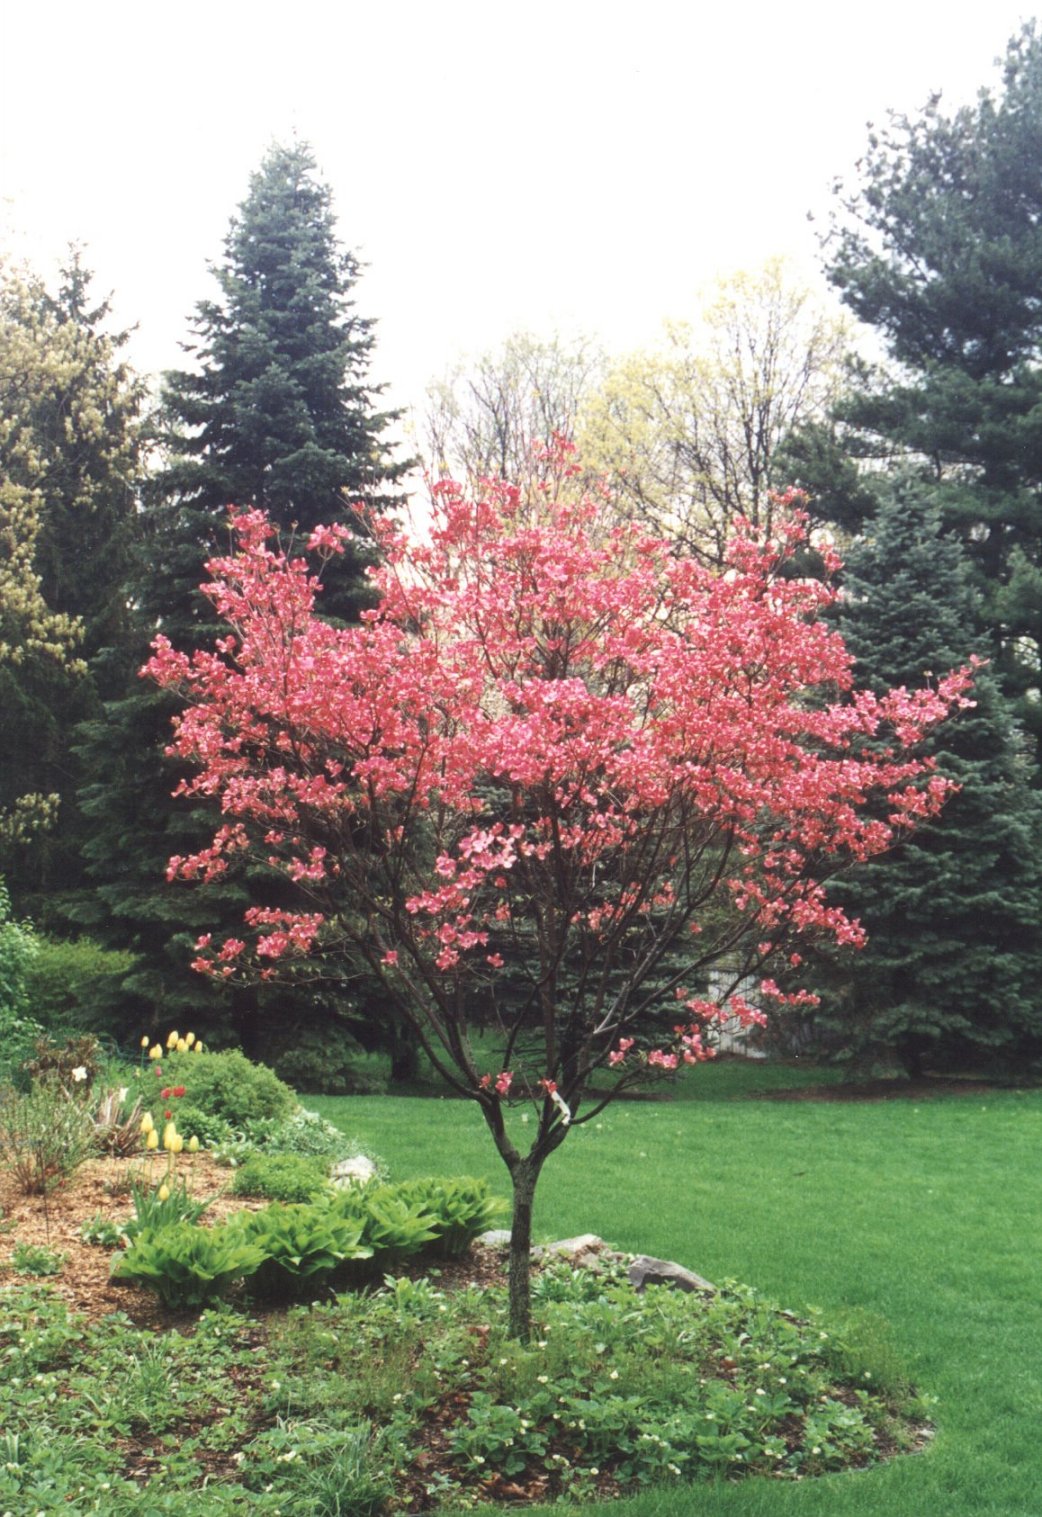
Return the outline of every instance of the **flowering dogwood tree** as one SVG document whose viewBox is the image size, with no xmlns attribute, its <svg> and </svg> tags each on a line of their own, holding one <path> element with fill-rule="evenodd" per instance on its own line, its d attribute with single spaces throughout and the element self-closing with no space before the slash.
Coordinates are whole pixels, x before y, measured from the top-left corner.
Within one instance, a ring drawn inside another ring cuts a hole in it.
<svg viewBox="0 0 1042 1517">
<path fill-rule="evenodd" d="M 949 786 L 911 751 L 924 730 L 966 699 L 967 671 L 920 692 L 858 693 L 841 639 L 819 617 L 832 591 L 783 571 L 802 530 L 796 521 L 774 546 L 736 540 L 725 573 L 713 573 L 635 527 L 598 528 L 598 501 L 541 497 L 536 510 L 509 484 L 489 484 L 480 500 L 445 482 L 435 487 L 430 532 L 418 543 L 381 524 L 380 604 L 355 627 L 335 627 L 315 615 L 320 584 L 303 558 L 285 555 L 263 514 L 236 515 L 237 554 L 211 562 L 208 593 L 231 632 L 213 652 L 180 653 L 160 638 L 146 673 L 187 697 L 172 749 L 200 767 L 184 792 L 219 797 L 225 820 L 206 851 L 170 861 L 170 877 L 212 879 L 247 857 L 292 880 L 305 909 L 251 908 L 241 938 L 199 942 L 197 967 L 214 976 L 277 975 L 287 959 L 358 956 L 376 972 L 446 1082 L 477 1103 L 512 1178 L 511 1316 L 513 1332 L 526 1336 L 532 1201 L 541 1166 L 568 1134 L 635 1079 L 708 1058 L 714 1020 L 762 1021 L 763 1011 L 736 993 L 710 1000 L 707 973 L 760 978 L 760 1005 L 784 1000 L 771 965 L 798 966 L 800 939 L 821 934 L 856 946 L 860 926 L 827 901 L 823 883 L 838 865 L 882 852 L 902 830 L 938 810 Z M 484 1068 L 473 1028 L 500 1027 L 498 1067 Z M 340 529 L 320 527 L 306 544 L 319 559 L 339 550 Z"/>
</svg>

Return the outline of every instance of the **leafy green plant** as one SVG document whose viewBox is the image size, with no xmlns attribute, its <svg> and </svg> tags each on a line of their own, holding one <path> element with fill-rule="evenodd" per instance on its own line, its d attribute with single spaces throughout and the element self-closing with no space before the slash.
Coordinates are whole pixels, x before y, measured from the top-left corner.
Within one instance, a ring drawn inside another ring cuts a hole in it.
<svg viewBox="0 0 1042 1517">
<path fill-rule="evenodd" d="M 261 1212 L 242 1214 L 227 1225 L 240 1237 L 261 1252 L 264 1258 L 248 1280 L 248 1289 L 255 1295 L 284 1299 L 298 1296 L 329 1280 L 347 1261 L 371 1259 L 373 1249 L 362 1242 L 363 1226 L 361 1220 L 338 1218 L 326 1208 L 302 1204 L 286 1205 L 276 1202 Z"/>
<path fill-rule="evenodd" d="M 135 1014 L 135 1002 L 122 985 L 138 961 L 131 952 L 108 949 L 88 938 L 59 940 L 40 935 L 37 939 L 37 951 L 28 969 L 26 984 L 34 1016 L 52 1033 L 75 1029 L 119 1040 L 133 1029 Z"/>
<path fill-rule="evenodd" d="M 54 1086 L 36 1085 L 28 1092 L 0 1091 L 0 1148 L 20 1190 L 26 1195 L 45 1194 L 70 1176 L 91 1151 L 93 1140 L 93 1123 L 84 1105 L 69 1098 Z"/>
<path fill-rule="evenodd" d="M 345 1428 L 330 1427 L 318 1421 L 297 1422 L 280 1420 L 276 1427 L 260 1435 L 248 1448 L 244 1479 L 255 1489 L 269 1489 L 275 1482 L 285 1509 L 315 1517 L 383 1517 L 394 1490 L 386 1467 L 391 1464 L 388 1436 L 377 1434 L 367 1421 Z"/>
<path fill-rule="evenodd" d="M 255 1153 L 250 1155 L 236 1171 L 232 1184 L 232 1191 L 238 1196 L 263 1198 L 274 1201 L 297 1203 L 314 1201 L 328 1186 L 327 1164 L 322 1160 L 294 1154 Z"/>
<path fill-rule="evenodd" d="M 431 1216 L 434 1235 L 423 1251 L 436 1257 L 455 1258 L 465 1253 L 475 1238 L 490 1228 L 500 1224 L 507 1210 L 506 1203 L 493 1196 L 487 1182 L 464 1177 L 443 1179 L 432 1177 L 403 1182 L 397 1188 L 397 1194 L 407 1203 L 420 1205 Z"/>
<path fill-rule="evenodd" d="M 134 1204 L 135 1216 L 123 1224 L 122 1233 L 132 1241 L 151 1232 L 179 1223 L 196 1224 L 210 1205 L 211 1201 L 201 1201 L 189 1195 L 186 1180 L 163 1180 L 157 1183 L 137 1178 L 132 1181 L 130 1192 Z"/>
<path fill-rule="evenodd" d="M 364 1245 L 372 1250 L 373 1266 L 383 1273 L 404 1260 L 417 1254 L 437 1237 L 436 1218 L 422 1202 L 407 1199 L 396 1186 L 372 1184 L 364 1186 L 352 1186 L 336 1193 L 328 1205 L 333 1216 L 362 1223 L 361 1239 Z"/>
<path fill-rule="evenodd" d="M 102 1212 L 98 1212 L 82 1223 L 79 1229 L 79 1235 L 82 1241 L 88 1244 L 111 1249 L 118 1246 L 124 1234 L 123 1229 Z"/>
<path fill-rule="evenodd" d="M 63 1268 L 67 1255 L 44 1246 L 21 1243 L 17 1243 L 12 1253 L 11 1266 L 16 1273 L 24 1275 L 41 1276 L 50 1276 L 59 1274 Z"/>
<path fill-rule="evenodd" d="M 212 1151 L 220 1163 L 240 1164 L 251 1152 L 298 1154 L 302 1156 L 321 1157 L 333 1161 L 356 1157 L 363 1154 L 373 1162 L 379 1173 L 383 1168 L 382 1163 L 337 1127 L 313 1111 L 303 1107 L 298 1107 L 286 1117 L 274 1119 L 252 1118 L 243 1123 L 234 1136 L 217 1144 Z"/>
<path fill-rule="evenodd" d="M 30 1014 L 29 977 L 39 949 L 39 941 L 30 924 L 12 919 L 9 895 L 4 881 L 0 877 L 0 1084 L 11 1082 L 27 1088 L 29 1077 L 22 1075 L 22 1065 L 30 1055 L 34 1041 L 44 1032 L 42 1026 Z"/>
<path fill-rule="evenodd" d="M 134 1238 L 127 1250 L 114 1259 L 111 1272 L 114 1279 L 143 1285 L 155 1291 L 164 1305 L 173 1309 L 186 1309 L 201 1306 L 219 1297 L 231 1284 L 256 1270 L 265 1258 L 263 1252 L 243 1238 L 238 1230 L 225 1228 L 207 1229 L 182 1221 L 142 1232 Z"/>
</svg>

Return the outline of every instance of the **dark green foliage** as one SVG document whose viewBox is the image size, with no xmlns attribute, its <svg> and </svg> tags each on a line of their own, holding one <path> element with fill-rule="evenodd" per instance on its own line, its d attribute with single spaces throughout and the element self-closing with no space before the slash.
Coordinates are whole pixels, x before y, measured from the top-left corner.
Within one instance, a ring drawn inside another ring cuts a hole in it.
<svg viewBox="0 0 1042 1517">
<path fill-rule="evenodd" d="M 329 1017 L 308 986 L 223 990 L 190 970 L 196 940 L 205 932 L 230 932 L 249 904 L 285 905 L 288 891 L 261 872 L 189 889 L 164 882 L 169 858 L 195 852 L 213 837 L 214 814 L 170 797 L 182 774 L 163 754 L 176 704 L 135 677 L 158 630 L 182 647 L 207 646 L 221 630 L 199 588 L 207 558 L 229 546 L 227 506 L 263 508 L 286 534 L 353 519 L 350 505 L 362 499 L 375 509 L 387 504 L 405 467 L 392 459 L 385 432 L 395 417 L 378 409 L 379 390 L 369 380 L 374 325 L 353 307 L 359 262 L 338 244 L 330 192 L 316 176 L 314 160 L 305 144 L 270 149 L 231 224 L 221 262 L 212 269 L 219 293 L 196 309 L 190 369 L 169 375 L 157 428 L 163 463 L 149 487 L 142 519 L 142 549 L 134 584 L 139 641 L 121 692 L 83 732 L 81 761 L 91 778 L 81 801 L 93 827 L 87 850 L 94 895 L 77 903 L 75 920 L 100 941 L 135 951 L 138 966 L 125 983 L 155 1025 L 190 1022 L 202 1036 L 248 1047 L 266 1022 L 320 1027 Z M 329 567 L 321 604 L 327 615 L 351 619 L 366 601 L 367 537 L 363 531 Z"/>
<path fill-rule="evenodd" d="M 254 1153 L 248 1157 L 235 1172 L 232 1189 L 237 1196 L 262 1198 L 287 1203 L 304 1203 L 314 1201 L 328 1186 L 328 1164 L 322 1160 L 294 1154 Z"/>
<path fill-rule="evenodd" d="M 123 986 L 134 967 L 134 957 L 128 953 L 105 948 L 88 938 L 65 940 L 40 936 L 36 940 L 36 952 L 28 968 L 26 987 L 34 1018 L 51 1032 L 78 1030 L 119 1040 L 125 1039 L 137 1026 Z"/>
<path fill-rule="evenodd" d="M 880 334 L 895 365 L 891 373 L 855 376 L 841 415 L 854 453 L 917 460 L 933 480 L 944 525 L 959 535 L 972 565 L 979 623 L 987 631 L 995 669 L 1007 694 L 1020 697 L 1038 685 L 1037 659 L 1042 637 L 1042 349 L 1042 190 L 1042 40 L 1032 23 L 1009 42 L 999 91 L 982 91 L 975 103 L 947 115 L 936 96 L 918 117 L 892 116 L 887 127 L 871 136 L 853 192 L 840 189 L 841 205 L 828 244 L 828 274 L 853 312 Z M 1035 700 L 1023 700 L 1019 718 L 1042 736 L 1042 713 Z"/>
<path fill-rule="evenodd" d="M 244 1214 L 228 1225 L 228 1230 L 262 1252 L 263 1260 L 249 1275 L 248 1288 L 252 1294 L 281 1300 L 298 1298 L 329 1282 L 346 1262 L 372 1259 L 374 1250 L 363 1241 L 363 1223 L 361 1219 L 339 1217 L 327 1207 L 303 1204 L 287 1205 L 276 1202 L 263 1211 Z"/>
<path fill-rule="evenodd" d="M 1042 799 L 1032 788 L 1024 742 L 988 669 L 978 670 L 972 709 L 962 711 L 931 736 L 926 745 L 940 772 L 960 785 L 938 819 L 920 828 L 891 853 L 851 872 L 834 892 L 869 931 L 865 950 L 832 959 L 832 982 L 819 1021 L 848 1056 L 896 1058 L 915 1074 L 926 1063 L 968 1064 L 994 1058 L 1019 1065 L 1042 1054 L 1038 927 L 1042 914 Z M 893 686 L 917 687 L 967 661 L 974 652 L 967 566 L 957 541 L 941 532 L 939 514 L 922 488 L 903 481 L 881 502 L 874 520 L 849 557 L 837 624 L 857 662 L 857 683 L 879 692 Z"/>
<path fill-rule="evenodd" d="M 299 1022 L 288 1027 L 275 1018 L 261 1022 L 253 1031 L 250 1046 L 254 1055 L 270 1065 L 281 1078 L 299 1092 L 306 1094 L 338 1095 L 379 1093 L 378 1080 L 361 1067 L 362 1046 L 333 1014 L 327 1013 L 323 1021 Z"/>
<path fill-rule="evenodd" d="M 41 369 L 14 406 L 32 457 L 0 457 L 5 477 L 38 493 L 40 526 L 32 561 L 47 607 L 79 625 L 76 670 L 53 659 L 27 657 L 0 668 L 0 812 L 27 791 L 54 795 L 60 802 L 55 826 L 11 848 L 7 862 L 9 880 L 21 905 L 48 928 L 62 923 L 59 909 L 82 883 L 86 825 L 76 795 L 85 775 L 75 756 L 77 725 L 93 717 L 121 685 L 121 665 L 130 634 L 127 577 L 137 538 L 137 490 L 141 459 L 141 411 L 145 389 L 118 356 L 129 334 L 108 332 L 109 304 L 92 300 L 91 277 L 74 250 L 55 294 L 34 278 L 25 282 L 21 299 L 5 299 L 0 321 L 30 323 Z"/>
</svg>

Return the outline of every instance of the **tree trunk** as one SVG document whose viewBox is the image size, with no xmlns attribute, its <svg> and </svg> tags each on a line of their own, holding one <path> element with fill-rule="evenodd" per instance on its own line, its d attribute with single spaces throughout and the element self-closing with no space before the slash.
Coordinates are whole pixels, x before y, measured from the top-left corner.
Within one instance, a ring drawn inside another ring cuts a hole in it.
<svg viewBox="0 0 1042 1517">
<path fill-rule="evenodd" d="M 535 1189 L 542 1161 L 533 1161 L 531 1154 L 512 1165 L 513 1205 L 509 1259 L 509 1334 L 526 1344 L 531 1336 L 531 1307 L 530 1290 L 532 1214 Z"/>
<path fill-rule="evenodd" d="M 390 1054 L 390 1079 L 392 1084 L 411 1083 L 418 1079 L 420 1067 L 420 1044 L 411 1026 L 397 1018 L 393 1024 Z"/>
</svg>

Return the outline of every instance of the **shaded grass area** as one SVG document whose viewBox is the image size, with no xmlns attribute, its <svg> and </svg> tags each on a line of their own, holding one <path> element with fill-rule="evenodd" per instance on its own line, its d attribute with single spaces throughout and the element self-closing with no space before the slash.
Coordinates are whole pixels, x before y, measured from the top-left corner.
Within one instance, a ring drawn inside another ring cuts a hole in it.
<svg viewBox="0 0 1042 1517">
<path fill-rule="evenodd" d="M 545 1169 L 536 1203 L 535 1232 L 548 1238 L 592 1230 L 621 1248 L 676 1258 L 711 1279 L 740 1278 L 791 1307 L 818 1306 L 838 1320 L 847 1311 L 887 1324 L 894 1349 L 920 1387 L 937 1395 L 937 1437 L 929 1452 L 863 1473 L 787 1485 L 763 1480 L 657 1492 L 588 1511 L 627 1517 L 680 1517 L 696 1508 L 707 1517 L 798 1517 L 919 1517 L 1037 1517 L 1042 1508 L 1042 1458 L 1037 1437 L 1042 1404 L 1042 1294 L 1036 1285 L 1042 1242 L 1042 1092 L 949 1096 L 921 1102 L 779 1104 L 741 1100 L 742 1092 L 772 1083 L 809 1084 L 806 1070 L 723 1064 L 698 1070 L 668 1101 L 617 1103 L 590 1127 L 576 1130 Z M 435 1172 L 483 1174 L 505 1197 L 508 1183 L 476 1109 L 460 1101 L 328 1097 L 310 1104 L 384 1155 L 396 1177 Z"/>
</svg>

